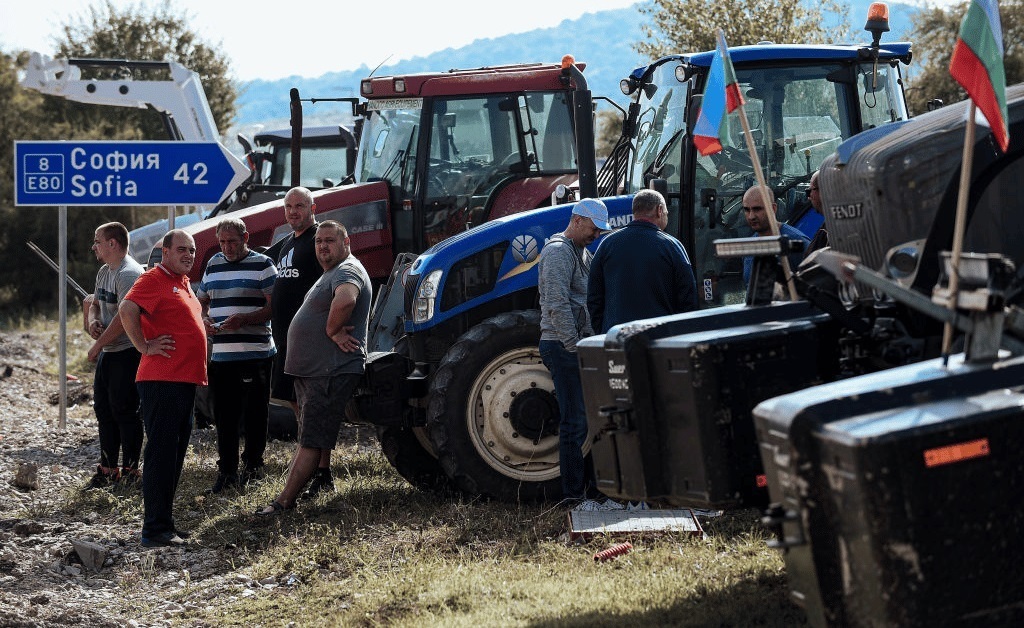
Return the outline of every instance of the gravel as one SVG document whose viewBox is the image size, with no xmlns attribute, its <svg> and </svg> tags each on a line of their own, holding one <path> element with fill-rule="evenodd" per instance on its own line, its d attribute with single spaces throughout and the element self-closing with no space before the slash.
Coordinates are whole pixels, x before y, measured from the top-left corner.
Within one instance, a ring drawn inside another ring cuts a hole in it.
<svg viewBox="0 0 1024 628">
<path fill-rule="evenodd" d="M 109 498 L 116 505 L 95 510 L 96 500 L 84 488 L 95 469 L 99 451 L 89 377 L 69 382 L 69 404 L 66 429 L 59 429 L 59 406 L 50 402 L 58 397 L 56 332 L 0 332 L 0 614 L 0 626 L 163 626 L 181 622 L 182 612 L 195 617 L 227 601 L 277 593 L 295 583 L 295 577 L 254 579 L 245 573 L 232 544 L 208 547 L 192 542 L 184 548 L 145 549 L 140 544 L 141 494 L 131 488 L 118 488 Z M 70 331 L 68 355 L 84 355 L 90 339 L 82 332 Z M 196 430 L 192 444 L 205 440 L 202 451 L 214 450 L 212 430 Z M 187 511 L 191 495 L 180 495 L 176 511 Z M 201 461 L 204 473 L 212 473 L 212 461 L 208 452 Z M 71 542 L 88 548 L 85 565 Z M 195 467 L 186 466 L 185 474 L 195 473 Z"/>
</svg>

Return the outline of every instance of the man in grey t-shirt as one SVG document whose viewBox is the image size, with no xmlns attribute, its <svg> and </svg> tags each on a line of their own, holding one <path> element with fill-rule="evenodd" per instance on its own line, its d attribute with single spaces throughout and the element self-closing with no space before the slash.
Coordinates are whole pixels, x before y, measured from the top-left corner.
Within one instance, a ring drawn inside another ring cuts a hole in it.
<svg viewBox="0 0 1024 628">
<path fill-rule="evenodd" d="M 87 354 L 89 360 L 97 363 L 94 384 L 94 409 L 97 419 L 101 453 L 97 470 L 89 483 L 89 488 L 100 488 L 116 480 L 135 481 L 139 476 L 139 463 L 144 433 L 135 381 L 140 355 L 125 334 L 118 312 L 118 306 L 144 269 L 128 254 L 129 236 L 126 226 L 117 222 L 103 224 L 96 229 L 92 249 L 98 261 L 103 263 L 97 274 L 94 296 L 88 312 L 88 331 L 94 342 Z"/>
<path fill-rule="evenodd" d="M 347 230 L 338 222 L 328 220 L 319 225 L 314 239 L 317 259 L 325 271 L 306 295 L 288 330 L 289 351 L 285 363 L 285 372 L 295 377 L 295 389 L 299 411 L 299 442 L 284 489 L 273 503 L 255 512 L 260 516 L 271 516 L 294 507 L 299 492 L 315 473 L 323 456 L 328 455 L 335 446 L 347 402 L 364 371 L 366 358 L 365 345 L 372 295 L 371 281 L 363 265 L 352 255 Z"/>
</svg>

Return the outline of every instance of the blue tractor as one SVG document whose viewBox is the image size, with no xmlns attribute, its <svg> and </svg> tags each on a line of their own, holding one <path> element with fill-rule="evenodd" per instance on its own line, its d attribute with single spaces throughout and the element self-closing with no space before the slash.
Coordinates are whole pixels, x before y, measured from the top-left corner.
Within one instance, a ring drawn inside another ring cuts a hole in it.
<svg viewBox="0 0 1024 628">
<path fill-rule="evenodd" d="M 399 260 L 375 307 L 366 380 L 353 401 L 351 416 L 376 424 L 383 451 L 395 468 L 414 485 L 425 488 L 453 488 L 469 495 L 511 500 L 552 499 L 560 495 L 557 437 L 558 415 L 551 379 L 538 354 L 537 257 L 547 238 L 566 227 L 573 204 L 563 204 L 497 219 L 442 241 L 414 259 Z M 750 160 L 737 131 L 720 154 L 704 157 L 695 150 L 691 135 L 714 52 L 668 56 L 632 72 L 620 85 L 630 100 L 620 140 L 592 186 L 581 185 L 579 197 L 604 194 L 614 228 L 631 220 L 631 193 L 650 186 L 665 194 L 671 215 L 667 230 L 683 242 L 693 262 L 701 308 L 743 303 L 745 292 L 741 260 L 715 258 L 713 240 L 751 235 L 741 208 L 742 194 L 756 181 Z M 911 61 L 909 43 L 877 44 L 869 45 L 758 45 L 733 48 L 731 53 L 763 171 L 779 202 L 779 217 L 812 235 L 823 218 L 810 208 L 807 193 L 810 176 L 841 142 L 864 130 L 908 119 L 899 67 Z"/>
</svg>

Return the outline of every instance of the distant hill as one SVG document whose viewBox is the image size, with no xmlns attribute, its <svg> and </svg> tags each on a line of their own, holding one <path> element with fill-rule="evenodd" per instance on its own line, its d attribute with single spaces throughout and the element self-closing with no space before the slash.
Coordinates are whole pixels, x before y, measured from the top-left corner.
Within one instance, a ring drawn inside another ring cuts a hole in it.
<svg viewBox="0 0 1024 628">
<path fill-rule="evenodd" d="M 398 74 L 532 62 L 557 62 L 567 52 L 588 65 L 584 73 L 594 94 L 623 100 L 617 83 L 632 70 L 647 63 L 632 47 L 642 39 L 640 27 L 647 17 L 640 14 L 637 4 L 630 8 L 589 13 L 574 20 L 565 20 L 557 26 L 489 39 L 480 39 L 460 48 L 448 48 L 426 56 L 403 60 L 378 68 L 376 75 Z M 318 77 L 295 76 L 272 81 L 255 80 L 243 85 L 243 92 L 238 101 L 238 127 L 261 123 L 269 127 L 287 127 L 289 88 L 297 87 L 302 98 L 358 96 L 359 81 L 369 75 L 371 68 L 364 66 L 351 71 L 330 72 Z M 915 6 L 889 3 L 891 31 L 885 39 L 892 41 L 907 39 Z M 304 114 L 307 124 L 334 122 L 345 116 L 339 105 L 319 104 L 313 106 L 306 103 Z M 849 13 L 852 30 L 849 40 L 866 41 L 869 35 L 862 30 L 870 0 L 851 0 Z"/>
</svg>

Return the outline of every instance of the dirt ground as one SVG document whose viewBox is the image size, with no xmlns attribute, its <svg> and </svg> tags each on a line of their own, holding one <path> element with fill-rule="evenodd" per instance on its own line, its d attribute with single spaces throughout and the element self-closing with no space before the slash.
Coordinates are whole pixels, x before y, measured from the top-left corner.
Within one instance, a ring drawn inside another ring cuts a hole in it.
<svg viewBox="0 0 1024 628">
<path fill-rule="evenodd" d="M 219 600 L 249 595 L 255 590 L 279 585 L 275 582 L 257 582 L 232 567 L 231 545 L 147 550 L 139 544 L 142 511 L 139 488 L 123 487 L 90 491 L 84 490 L 100 455 L 91 400 L 91 374 L 83 374 L 81 380 L 70 381 L 66 428 L 59 428 L 56 332 L 0 332 L 0 586 L 0 626 L 137 626 L 170 625 L 176 616 L 192 607 L 203 609 Z M 193 497 L 213 475 L 212 462 L 216 457 L 213 429 L 195 430 L 184 476 L 192 476 L 189 491 L 180 490 L 175 515 L 187 522 L 201 519 Z M 97 569 L 84 564 L 72 541 L 84 541 L 98 545 L 103 565 Z M 71 331 L 68 355 L 83 355 L 90 339 L 82 332 Z M 365 433 L 342 435 L 340 447 L 369 447 Z M 184 591 L 195 594 L 175 595 L 172 602 L 167 593 Z M 291 443 L 277 443 L 277 447 L 290 447 Z"/>
</svg>

